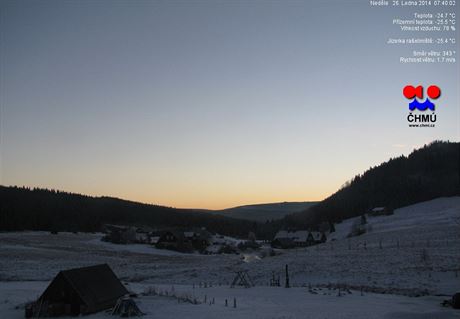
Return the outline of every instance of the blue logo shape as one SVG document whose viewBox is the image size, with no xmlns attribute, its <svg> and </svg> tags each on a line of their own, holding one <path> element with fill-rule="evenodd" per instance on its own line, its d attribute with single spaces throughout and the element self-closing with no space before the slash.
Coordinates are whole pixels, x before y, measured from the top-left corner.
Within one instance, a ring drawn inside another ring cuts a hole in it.
<svg viewBox="0 0 460 319">
<path fill-rule="evenodd" d="M 415 99 L 410 103 L 409 104 L 409 110 L 412 111 L 416 109 L 423 111 L 427 109 L 429 109 L 433 111 L 435 110 L 435 104 L 433 103 L 427 98 L 424 102 L 420 102 L 416 99 Z"/>
</svg>

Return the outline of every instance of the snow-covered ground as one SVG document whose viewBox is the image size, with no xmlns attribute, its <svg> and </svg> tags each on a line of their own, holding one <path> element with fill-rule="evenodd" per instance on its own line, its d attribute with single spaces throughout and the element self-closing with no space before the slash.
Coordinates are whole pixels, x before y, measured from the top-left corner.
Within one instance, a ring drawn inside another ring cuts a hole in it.
<svg viewBox="0 0 460 319">
<path fill-rule="evenodd" d="M 142 318 L 161 318 L 165 319 L 188 318 L 211 319 L 219 318 L 224 319 L 233 319 L 237 318 L 248 319 L 322 319 L 326 318 L 357 319 L 460 319 L 459 312 L 452 309 L 439 306 L 443 298 L 434 296 L 428 296 L 416 298 L 385 294 L 362 293 L 358 291 L 340 291 L 340 297 L 337 289 L 280 288 L 265 287 L 261 286 L 246 289 L 242 288 L 215 287 L 201 288 L 190 286 L 182 286 L 160 285 L 154 287 L 157 291 L 161 292 L 162 296 L 156 295 L 140 296 L 134 299 L 139 308 L 147 315 Z M 32 300 L 44 290 L 48 282 L 12 282 L 2 283 L 0 310 L 1 318 L 16 319 L 23 318 L 24 312 L 22 306 L 25 300 Z M 89 319 L 114 318 L 109 314 L 105 312 L 84 316 Z M 142 292 L 152 286 L 143 284 L 133 284 L 132 291 Z M 184 295 L 191 296 L 198 303 L 179 302 L 175 296 L 179 297 Z"/>
<path fill-rule="evenodd" d="M 367 219 L 368 223 L 371 227 L 370 232 L 373 233 L 396 232 L 411 232 L 415 229 L 427 228 L 443 226 L 447 227 L 452 226 L 458 226 L 460 229 L 460 197 L 452 197 L 450 198 L 439 198 L 434 200 L 416 204 L 395 210 L 394 215 L 373 217 L 368 215 Z M 360 220 L 360 217 L 355 217 L 344 221 L 336 226 L 336 232 L 331 234 L 328 240 L 335 239 L 344 239 L 349 233 L 353 223 Z"/>
<path fill-rule="evenodd" d="M 415 318 L 460 318 L 460 311 L 440 307 L 439 302 L 460 289 L 460 197 L 438 199 L 395 210 L 394 216 L 368 217 L 368 233 L 357 237 L 347 238 L 354 220 L 348 220 L 336 225 L 336 230 L 327 243 L 311 247 L 281 251 L 278 256 L 259 258 L 256 254 L 234 255 L 210 255 L 184 254 L 157 249 L 142 245 L 117 245 L 100 241 L 101 234 L 61 233 L 54 235 L 44 232 L 0 233 L 0 318 L 22 318 L 25 310 L 15 307 L 36 298 L 60 270 L 107 262 L 127 286 L 138 291 L 151 286 L 169 289 L 173 284 L 176 291 L 195 295 L 198 299 L 215 298 L 214 305 L 179 303 L 174 298 L 157 296 L 143 296 L 137 299 L 140 308 L 152 318 L 313 318 Z M 257 287 L 246 289 L 231 289 L 227 286 L 233 279 L 235 270 L 246 269 Z M 273 271 L 284 279 L 284 267 L 289 264 L 291 289 L 267 287 Z M 339 297 L 335 287 L 351 288 L 352 293 Z M 87 318 L 104 318 L 109 316 L 103 313 L 90 316 Z M 199 283 L 211 284 L 213 288 L 199 288 Z M 233 298 L 237 298 L 237 309 L 233 308 Z M 229 307 L 224 306 L 225 299 L 229 299 Z M 311 286 L 317 294 L 309 292 Z"/>
</svg>

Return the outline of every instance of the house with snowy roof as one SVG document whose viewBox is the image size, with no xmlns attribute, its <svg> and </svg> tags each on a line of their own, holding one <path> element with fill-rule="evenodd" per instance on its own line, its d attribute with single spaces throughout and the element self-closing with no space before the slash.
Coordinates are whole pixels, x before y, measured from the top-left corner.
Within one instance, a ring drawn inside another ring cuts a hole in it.
<svg viewBox="0 0 460 319">
<path fill-rule="evenodd" d="M 327 239 L 325 232 L 315 232 L 304 230 L 288 231 L 284 230 L 280 230 L 275 236 L 271 244 L 275 248 L 285 248 L 283 249 L 298 247 L 304 247 L 325 242 Z"/>
</svg>

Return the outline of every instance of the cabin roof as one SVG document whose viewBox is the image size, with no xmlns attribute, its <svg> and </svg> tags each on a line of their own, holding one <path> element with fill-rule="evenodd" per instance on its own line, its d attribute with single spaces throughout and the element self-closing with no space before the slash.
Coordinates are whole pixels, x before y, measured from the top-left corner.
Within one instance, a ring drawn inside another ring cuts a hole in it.
<svg viewBox="0 0 460 319">
<path fill-rule="evenodd" d="M 89 306 L 96 306 L 114 300 L 128 293 L 126 289 L 113 272 L 111 268 L 106 264 L 92 266 L 61 271 L 58 275 L 63 277 L 72 287 L 83 301 L 85 303 Z"/>
</svg>

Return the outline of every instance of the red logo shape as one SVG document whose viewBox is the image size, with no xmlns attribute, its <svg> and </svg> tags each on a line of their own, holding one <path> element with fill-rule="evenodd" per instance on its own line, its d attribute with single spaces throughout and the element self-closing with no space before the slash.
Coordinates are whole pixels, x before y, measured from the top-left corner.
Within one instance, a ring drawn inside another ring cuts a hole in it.
<svg viewBox="0 0 460 319">
<path fill-rule="evenodd" d="M 421 99 L 423 98 L 423 87 L 421 86 L 413 87 L 412 85 L 408 85 L 404 87 L 403 91 L 403 95 L 408 99 L 412 99 L 415 97 L 417 97 Z"/>
<path fill-rule="evenodd" d="M 424 99 L 423 98 L 424 91 L 423 86 L 419 86 L 415 87 L 411 85 L 408 85 L 404 87 L 403 91 L 403 95 L 408 99 L 412 99 L 416 97 L 420 99 Z M 436 99 L 440 97 L 441 93 L 441 91 L 439 87 L 435 85 L 432 85 L 427 88 L 427 93 L 428 97 L 432 99 Z"/>
<path fill-rule="evenodd" d="M 428 87 L 427 92 L 428 97 L 433 98 L 431 99 L 436 99 L 441 95 L 441 91 L 439 87 L 435 85 L 432 85 Z"/>
</svg>

